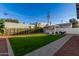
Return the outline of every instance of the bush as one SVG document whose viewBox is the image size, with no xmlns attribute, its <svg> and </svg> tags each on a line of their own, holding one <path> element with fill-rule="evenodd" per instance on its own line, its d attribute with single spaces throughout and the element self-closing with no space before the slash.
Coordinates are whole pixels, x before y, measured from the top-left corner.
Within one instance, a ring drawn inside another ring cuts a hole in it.
<svg viewBox="0 0 79 59">
<path fill-rule="evenodd" d="M 32 29 L 28 30 L 28 33 L 43 33 L 43 28 L 40 28 L 36 29 Z"/>
</svg>

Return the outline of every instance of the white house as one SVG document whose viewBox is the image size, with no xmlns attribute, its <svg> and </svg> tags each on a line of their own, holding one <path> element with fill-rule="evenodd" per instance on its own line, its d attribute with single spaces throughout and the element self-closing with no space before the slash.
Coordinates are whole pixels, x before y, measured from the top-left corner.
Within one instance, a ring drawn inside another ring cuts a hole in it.
<svg viewBox="0 0 79 59">
<path fill-rule="evenodd" d="M 79 34 L 79 27 L 75 28 L 72 28 L 72 24 L 70 23 L 64 23 L 62 24 L 57 24 L 52 26 L 48 26 L 48 27 L 44 29 L 44 33 L 50 33 L 50 31 L 53 35 L 53 33 L 56 34 L 56 32 L 60 32 L 60 31 L 64 32 L 65 30 L 66 34 Z M 50 28 L 52 29 L 49 29 Z"/>
<path fill-rule="evenodd" d="M 61 24 L 55 24 L 59 27 L 57 28 L 72 28 L 72 24 L 70 23 L 63 23 Z"/>
<path fill-rule="evenodd" d="M 9 22 L 5 22 L 4 25 L 4 33 L 5 35 L 9 34 L 13 34 L 21 32 L 27 33 L 27 30 L 30 29 L 34 29 L 35 27 L 35 25 L 26 24 L 20 23 L 15 23 Z"/>
</svg>

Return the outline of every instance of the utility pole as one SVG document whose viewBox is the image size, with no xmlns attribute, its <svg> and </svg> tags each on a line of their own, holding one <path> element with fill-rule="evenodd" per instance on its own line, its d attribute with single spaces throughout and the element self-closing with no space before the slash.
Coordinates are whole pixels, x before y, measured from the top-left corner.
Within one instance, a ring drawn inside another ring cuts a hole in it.
<svg viewBox="0 0 79 59">
<path fill-rule="evenodd" d="M 63 24 L 63 20 L 61 20 L 61 24 Z"/>
<path fill-rule="evenodd" d="M 51 24 L 50 17 L 50 13 L 48 12 L 47 18 L 48 22 L 48 26 L 52 25 Z"/>
</svg>

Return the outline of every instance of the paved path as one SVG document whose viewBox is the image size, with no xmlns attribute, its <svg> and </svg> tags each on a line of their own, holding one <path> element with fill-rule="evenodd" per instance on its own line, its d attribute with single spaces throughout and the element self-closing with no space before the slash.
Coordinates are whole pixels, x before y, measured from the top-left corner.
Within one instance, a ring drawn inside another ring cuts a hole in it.
<svg viewBox="0 0 79 59">
<path fill-rule="evenodd" d="M 79 36 L 73 36 L 66 44 L 65 43 L 63 47 L 60 48 L 62 49 L 60 49 L 53 55 L 56 56 L 79 56 Z"/>
<path fill-rule="evenodd" d="M 9 39 L 5 39 L 7 40 L 7 42 L 8 54 L 10 56 L 14 56 L 14 54 L 12 48 L 10 44 Z"/>
<path fill-rule="evenodd" d="M 59 48 L 60 50 L 60 46 L 61 48 L 72 36 L 73 35 L 68 35 L 60 39 L 50 43 L 48 45 L 44 46 L 43 47 L 36 50 L 30 53 L 24 55 L 27 56 L 52 56 L 52 54 L 54 54 Z"/>
<path fill-rule="evenodd" d="M 8 52 L 7 43 L 6 39 L 2 38 L 0 38 L 0 56 L 8 56 Z"/>
</svg>

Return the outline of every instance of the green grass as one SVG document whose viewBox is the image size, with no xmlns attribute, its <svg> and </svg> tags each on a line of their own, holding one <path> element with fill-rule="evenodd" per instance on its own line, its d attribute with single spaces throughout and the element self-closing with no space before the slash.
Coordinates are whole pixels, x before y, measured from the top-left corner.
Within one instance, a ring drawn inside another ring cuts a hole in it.
<svg viewBox="0 0 79 59">
<path fill-rule="evenodd" d="M 64 36 L 60 35 L 54 35 L 40 34 L 33 34 L 25 37 L 21 37 L 9 38 L 10 43 L 12 47 L 13 51 L 16 56 L 20 56 L 26 54 L 35 50 L 49 43 L 59 39 L 60 38 Z"/>
</svg>

